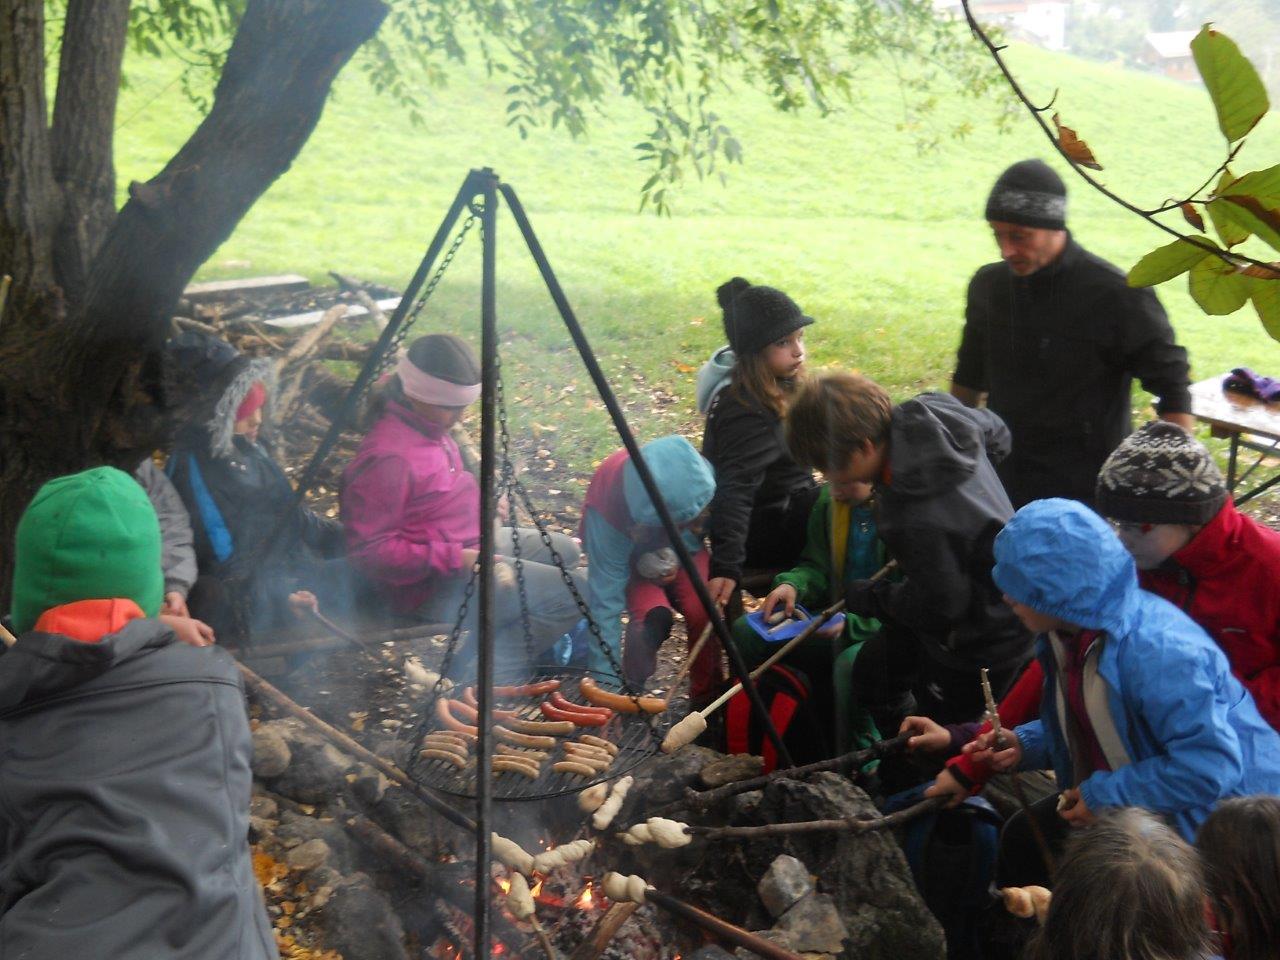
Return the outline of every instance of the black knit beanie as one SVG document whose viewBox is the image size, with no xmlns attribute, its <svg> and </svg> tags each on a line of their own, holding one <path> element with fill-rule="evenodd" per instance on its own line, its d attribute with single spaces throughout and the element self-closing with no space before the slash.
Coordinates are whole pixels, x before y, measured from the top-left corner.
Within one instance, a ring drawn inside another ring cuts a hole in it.
<svg viewBox="0 0 1280 960">
<path fill-rule="evenodd" d="M 481 382 L 482 376 L 479 364 L 472 349 L 465 340 L 451 334 L 430 334 L 419 338 L 410 345 L 407 358 L 419 370 L 446 382 L 466 386 L 472 386 Z"/>
<path fill-rule="evenodd" d="M 730 342 L 733 338 L 731 328 L 731 305 L 737 296 L 753 285 L 744 278 L 736 276 L 721 285 L 716 289 L 716 298 L 722 313 L 722 323 L 726 337 Z"/>
<path fill-rule="evenodd" d="M 1131 434 L 1113 452 L 1101 468 L 1096 485 L 1096 507 L 1102 515 L 1118 521 L 1140 523 L 1203 525 L 1215 517 L 1228 496 L 1221 472 L 1204 446 L 1177 425 L 1162 421 L 1153 421 Z"/>
<path fill-rule="evenodd" d="M 770 287 L 751 285 L 740 278 L 735 278 L 717 290 L 717 297 L 723 305 L 725 330 L 730 345 L 738 357 L 749 355 L 811 323 L 815 320 L 803 314 L 800 308 L 791 298 L 781 291 Z M 738 280 L 745 286 L 725 306 L 720 294 Z"/>
<path fill-rule="evenodd" d="M 1012 223 L 1035 228 L 1054 229 L 1065 229 L 1066 201 L 1066 187 L 1059 175 L 1044 162 L 1035 159 L 1022 161 L 1011 166 L 1000 175 L 993 188 L 986 205 L 986 217 L 988 221 Z"/>
</svg>

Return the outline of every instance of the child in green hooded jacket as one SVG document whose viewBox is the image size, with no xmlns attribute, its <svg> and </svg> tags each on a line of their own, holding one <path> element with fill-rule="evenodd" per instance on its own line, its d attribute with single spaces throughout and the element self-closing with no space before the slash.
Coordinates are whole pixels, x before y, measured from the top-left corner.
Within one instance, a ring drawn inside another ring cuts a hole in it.
<svg viewBox="0 0 1280 960">
<path fill-rule="evenodd" d="M 797 566 L 778 575 L 760 610 L 766 619 L 778 608 L 789 614 L 797 603 L 814 614 L 844 596 L 847 584 L 874 575 L 885 563 L 885 549 L 878 536 L 870 504 L 871 483 L 825 485 L 809 515 L 805 546 Z M 834 716 L 836 745 L 840 753 L 868 746 L 880 738 L 870 714 L 854 702 L 852 679 L 853 664 L 864 642 L 877 634 L 881 625 L 876 619 L 848 616 L 837 632 L 818 631 L 787 656 L 785 662 L 804 672 L 810 679 L 819 711 L 825 706 Z M 766 641 L 753 629 L 744 615 L 733 624 L 733 636 L 749 665 L 763 663 L 780 645 Z"/>
</svg>

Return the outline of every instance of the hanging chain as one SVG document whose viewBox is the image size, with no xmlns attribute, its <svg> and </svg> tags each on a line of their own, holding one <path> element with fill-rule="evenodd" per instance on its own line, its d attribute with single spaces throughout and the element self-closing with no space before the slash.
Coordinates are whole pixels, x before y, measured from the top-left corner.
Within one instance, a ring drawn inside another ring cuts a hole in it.
<svg viewBox="0 0 1280 960">
<path fill-rule="evenodd" d="M 582 618 L 586 620 L 590 632 L 595 642 L 608 661 L 613 675 L 621 682 L 623 692 L 635 702 L 638 711 L 643 713 L 638 702 L 639 694 L 627 679 L 611 645 L 604 639 L 600 626 L 580 592 L 562 557 L 556 549 L 544 522 L 539 518 L 528 492 L 519 480 L 513 478 L 512 489 L 519 497 L 526 510 L 530 515 L 542 542 L 551 557 L 552 564 L 556 567 Z M 656 715 L 646 725 L 651 739 L 656 743 L 662 742 L 655 724 Z"/>
<path fill-rule="evenodd" d="M 403 322 L 380 359 L 375 374 L 370 383 L 374 383 L 396 363 L 400 348 L 421 312 L 448 270 L 467 235 L 477 221 L 482 211 L 482 204 L 478 207 L 474 205 L 459 231 L 455 236 L 432 276 L 419 294 Z"/>
<path fill-rule="evenodd" d="M 532 666 L 535 660 L 535 647 L 519 529 L 516 523 L 516 502 L 512 491 L 516 476 L 514 461 L 512 455 L 505 399 L 505 388 L 501 370 L 501 358 L 495 354 L 495 404 L 499 427 L 499 439 L 501 450 L 501 475 L 495 495 L 497 502 L 507 497 L 508 517 L 511 523 L 512 554 L 518 590 L 520 615 L 527 663 Z"/>
</svg>

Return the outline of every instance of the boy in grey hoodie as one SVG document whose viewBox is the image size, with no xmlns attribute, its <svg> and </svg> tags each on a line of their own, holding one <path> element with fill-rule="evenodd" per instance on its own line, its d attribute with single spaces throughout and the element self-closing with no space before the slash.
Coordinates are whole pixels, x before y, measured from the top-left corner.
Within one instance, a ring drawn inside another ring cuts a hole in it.
<svg viewBox="0 0 1280 960">
<path fill-rule="evenodd" d="M 1030 657 L 1032 637 L 1003 602 L 991 578 L 994 539 L 1014 512 L 992 465 L 1009 452 L 1009 432 L 1000 418 L 986 410 L 966 408 L 952 396 L 926 393 L 894 407 L 885 391 L 871 380 L 848 374 L 828 374 L 803 387 L 790 409 L 787 424 L 788 445 L 795 460 L 823 471 L 831 483 L 869 482 L 875 485 L 875 517 L 880 536 L 901 571 L 901 579 L 855 580 L 846 593 L 847 613 L 881 620 L 882 635 L 864 646 L 854 673 L 855 695 L 869 708 L 881 730 L 897 730 L 905 714 L 914 708 L 944 723 L 970 720 L 983 710 L 979 669 L 988 667 L 996 696 L 1000 696 Z"/>
</svg>

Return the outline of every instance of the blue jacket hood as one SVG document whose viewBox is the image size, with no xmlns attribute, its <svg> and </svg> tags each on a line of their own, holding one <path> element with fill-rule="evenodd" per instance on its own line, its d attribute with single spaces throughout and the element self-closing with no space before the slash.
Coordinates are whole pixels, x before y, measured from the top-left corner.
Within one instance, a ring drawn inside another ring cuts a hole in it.
<svg viewBox="0 0 1280 960">
<path fill-rule="evenodd" d="M 695 384 L 695 392 L 696 406 L 699 413 L 707 413 L 714 398 L 729 382 L 736 362 L 736 356 L 733 350 L 727 345 L 718 349 L 702 366 L 697 372 Z"/>
<path fill-rule="evenodd" d="M 1117 636 L 1127 633 L 1140 601 L 1135 562 L 1106 522 L 1078 501 L 1055 498 L 1030 502 L 1016 513 L 995 539 L 993 579 L 1000 590 L 1016 601 L 1035 610 L 1090 630 L 1101 630 Z"/>
<path fill-rule="evenodd" d="M 710 502 L 715 492 L 714 474 L 710 465 L 685 437 L 670 435 L 649 442 L 642 447 L 641 453 L 659 488 L 675 523 L 684 524 L 696 518 Z M 647 526 L 658 526 L 661 522 L 632 462 L 628 461 L 624 470 L 624 495 L 629 510 L 636 523 Z"/>
</svg>

